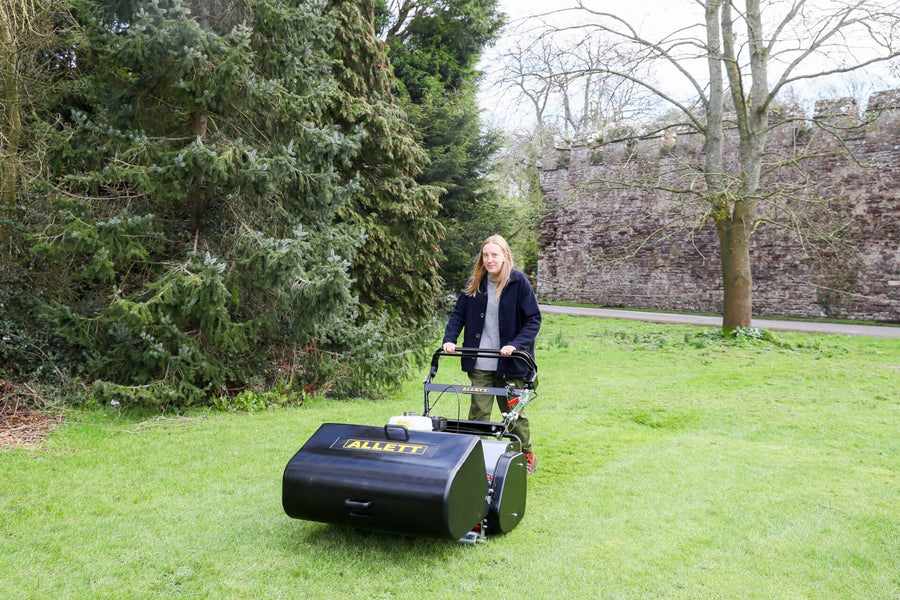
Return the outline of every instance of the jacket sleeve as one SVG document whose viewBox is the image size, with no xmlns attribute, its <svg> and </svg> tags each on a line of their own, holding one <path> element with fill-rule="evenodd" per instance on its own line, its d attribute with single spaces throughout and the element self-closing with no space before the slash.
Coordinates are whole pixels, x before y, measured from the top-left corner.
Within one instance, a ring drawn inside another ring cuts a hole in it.
<svg viewBox="0 0 900 600">
<path fill-rule="evenodd" d="M 461 293 L 458 298 L 454 309 L 451 313 L 445 328 L 443 343 L 450 342 L 457 343 L 458 338 L 463 329 L 465 321 L 465 302 L 466 298 L 465 293 Z"/>
<path fill-rule="evenodd" d="M 529 351 L 533 356 L 533 350 L 536 337 L 541 327 L 542 319 L 536 295 L 527 279 L 523 276 L 521 280 L 518 301 L 518 309 L 521 326 L 516 336 L 510 343 L 518 349 Z"/>
</svg>

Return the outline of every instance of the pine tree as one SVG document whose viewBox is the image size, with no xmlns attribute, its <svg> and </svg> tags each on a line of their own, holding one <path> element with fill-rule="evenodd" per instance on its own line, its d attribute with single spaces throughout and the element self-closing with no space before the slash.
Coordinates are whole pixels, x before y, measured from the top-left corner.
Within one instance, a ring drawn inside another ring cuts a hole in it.
<svg viewBox="0 0 900 600">
<path fill-rule="evenodd" d="M 56 270 L 60 285 L 50 305 L 62 333 L 88 357 L 87 371 L 98 397 L 153 404 L 184 404 L 251 385 L 255 380 L 281 376 L 272 365 L 283 365 L 299 384 L 325 388 L 336 383 L 345 356 L 377 355 L 378 324 L 359 323 L 350 267 L 364 238 L 356 223 L 340 218 L 367 183 L 345 175 L 373 133 L 334 123 L 331 116 L 348 95 L 334 76 L 333 50 L 340 23 L 323 2 L 176 0 L 77 1 L 74 13 L 91 43 L 78 48 L 66 93 L 54 97 L 40 112 L 49 141 L 47 164 L 49 182 L 42 195 L 47 221 L 37 235 L 34 251 Z"/>
<path fill-rule="evenodd" d="M 400 0 L 390 3 L 390 9 L 383 0 L 379 4 L 379 21 L 389 49 L 389 57 L 398 81 L 398 93 L 414 127 L 417 139 L 426 151 L 428 159 L 417 179 L 420 183 L 441 188 L 439 219 L 447 230 L 439 267 L 447 290 L 454 292 L 462 288 L 472 271 L 472 257 L 486 236 L 496 233 L 507 235 L 511 230 L 510 215 L 501 209 L 499 197 L 488 177 L 491 161 L 499 146 L 497 136 L 483 132 L 476 99 L 477 85 L 480 74 L 475 67 L 485 46 L 493 42 L 503 22 L 496 0 Z"/>
<path fill-rule="evenodd" d="M 364 130 L 360 152 L 347 171 L 357 171 L 362 191 L 344 214 L 345 222 L 361 224 L 367 237 L 352 269 L 366 316 L 384 314 L 391 329 L 411 332 L 410 345 L 414 344 L 417 328 L 427 324 L 434 313 L 436 299 L 440 292 L 438 260 L 444 230 L 438 220 L 438 189 L 420 184 L 415 180 L 428 158 L 416 141 L 408 117 L 392 92 L 395 81 L 383 47 L 375 33 L 373 3 L 368 0 L 331 0 L 331 5 L 339 19 L 336 72 L 342 91 L 341 100 L 334 117 L 347 131 Z"/>
</svg>

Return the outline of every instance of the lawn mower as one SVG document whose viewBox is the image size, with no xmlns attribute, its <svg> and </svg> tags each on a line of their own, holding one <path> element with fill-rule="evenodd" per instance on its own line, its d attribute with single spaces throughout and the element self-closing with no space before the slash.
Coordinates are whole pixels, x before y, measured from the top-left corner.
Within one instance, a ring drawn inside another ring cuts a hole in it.
<svg viewBox="0 0 900 600">
<path fill-rule="evenodd" d="M 526 463 L 519 439 L 509 431 L 528 403 L 535 398 L 536 364 L 530 355 L 520 350 L 501 358 L 499 350 L 462 348 L 451 354 L 440 349 L 433 354 L 429 372 L 424 382 L 424 414 L 408 413 L 393 417 L 383 426 L 324 423 L 289 461 L 283 474 L 282 503 L 286 514 L 293 518 L 351 526 L 355 528 L 414 536 L 440 537 L 471 543 L 483 542 L 487 535 L 507 533 L 516 527 L 525 514 L 527 486 Z M 483 357 L 520 361 L 528 370 L 521 390 L 509 382 L 505 387 L 482 387 L 433 383 L 440 357 Z M 505 398 L 509 408 L 500 422 L 466 420 L 433 415 L 437 401 L 447 396 L 457 399 L 457 418 L 462 404 L 460 397 L 484 393 Z"/>
</svg>

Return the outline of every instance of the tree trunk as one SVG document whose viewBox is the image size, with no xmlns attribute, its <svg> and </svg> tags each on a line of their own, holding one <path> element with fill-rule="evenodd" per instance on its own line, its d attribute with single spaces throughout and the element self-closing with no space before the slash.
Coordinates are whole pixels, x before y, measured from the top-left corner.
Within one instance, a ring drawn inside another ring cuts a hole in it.
<svg viewBox="0 0 900 600">
<path fill-rule="evenodd" d="M 19 164 L 19 147 L 21 132 L 21 106 L 20 102 L 17 70 L 18 64 L 16 32 L 12 30 L 13 23 L 3 23 L 0 27 L 0 53 L 0 101 L 2 105 L 0 112 L 0 165 L 0 204 L 10 207 L 0 213 L 0 217 L 10 218 L 9 212 L 16 205 Z M 0 221 L 0 243 L 8 239 L 7 226 Z"/>
<path fill-rule="evenodd" d="M 723 319 L 722 326 L 726 335 L 730 335 L 736 327 L 750 327 L 752 312 L 752 277 L 750 255 L 750 236 L 752 225 L 752 203 L 736 202 L 732 216 L 716 220 L 720 247 L 723 287 Z"/>
<path fill-rule="evenodd" d="M 752 314 L 752 279 L 749 243 L 754 224 L 764 148 L 768 126 L 768 110 L 766 102 L 768 91 L 765 45 L 762 38 L 762 20 L 759 0 L 747 0 L 745 15 L 748 37 L 747 44 L 750 50 L 751 92 L 745 95 L 745 82 L 738 67 L 736 40 L 730 2 L 722 4 L 721 25 L 724 64 L 735 108 L 739 142 L 738 154 L 741 184 L 730 215 L 717 221 L 720 242 L 723 279 L 723 331 L 729 336 L 735 327 L 750 327 Z"/>
<path fill-rule="evenodd" d="M 196 180 L 192 180 L 187 192 L 189 208 L 190 223 L 194 237 L 194 250 L 196 251 L 200 233 L 203 226 L 203 215 L 206 195 L 205 186 L 205 176 L 199 175 Z M 190 127 L 192 138 L 203 140 L 206 136 L 208 124 L 208 118 L 206 112 L 198 111 L 191 115 Z M 199 26 L 203 29 L 209 29 L 210 8 L 206 1 L 198 3 L 195 9 Z"/>
<path fill-rule="evenodd" d="M 205 199 L 205 178 L 200 174 L 195 181 L 193 179 L 188 189 L 188 200 L 189 206 L 190 222 L 196 245 L 203 222 L 202 218 L 204 209 Z M 208 120 L 205 114 L 197 112 L 192 116 L 191 129 L 191 133 L 195 140 L 198 138 L 203 139 L 206 134 Z"/>
</svg>

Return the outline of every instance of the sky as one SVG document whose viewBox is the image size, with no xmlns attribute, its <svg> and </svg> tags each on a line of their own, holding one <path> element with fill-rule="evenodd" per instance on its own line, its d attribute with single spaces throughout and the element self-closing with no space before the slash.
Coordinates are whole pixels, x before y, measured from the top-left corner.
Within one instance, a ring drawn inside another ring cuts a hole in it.
<svg viewBox="0 0 900 600">
<path fill-rule="evenodd" d="M 703 18 L 695 0 L 587 0 L 586 4 L 598 10 L 607 10 L 625 19 L 644 33 L 668 33 L 678 28 L 695 24 Z M 497 59 L 504 50 L 506 39 L 502 37 L 495 46 L 486 50 L 479 67 L 486 75 L 479 97 L 485 123 L 509 129 L 516 129 L 518 125 L 533 121 L 533 110 L 511 91 L 489 85 L 492 74 L 497 72 Z M 816 98 L 855 95 L 863 100 L 872 90 L 900 86 L 900 81 L 895 77 L 886 81 L 880 80 L 881 72 L 868 75 L 817 82 L 804 88 L 798 87 L 794 94 L 810 109 Z M 578 11 L 559 11 L 574 6 L 574 0 L 500 0 L 501 9 L 508 15 L 508 24 L 523 27 L 536 21 L 526 18 L 535 15 L 544 15 L 547 20 L 578 19 Z M 681 95 L 687 96 L 692 92 L 674 71 L 658 70 L 655 75 L 660 84 L 682 90 Z M 705 72 L 705 62 L 698 67 Z"/>
<path fill-rule="evenodd" d="M 512 91 L 499 89 L 490 85 L 491 77 L 497 70 L 497 60 L 507 47 L 505 38 L 501 38 L 494 47 L 486 49 L 479 67 L 487 75 L 478 98 L 486 122 L 507 129 L 517 129 L 518 124 L 534 121 L 532 106 L 523 103 Z M 696 9 L 693 0 L 630 0 L 626 2 L 619 0 L 591 0 L 588 5 L 598 10 L 609 10 L 641 28 L 645 32 L 656 26 L 670 28 L 672 23 L 690 24 Z M 500 8 L 507 16 L 508 29 L 537 27 L 543 21 L 555 23 L 578 23 L 581 18 L 578 11 L 565 11 L 576 6 L 573 0 L 500 0 Z"/>
</svg>

